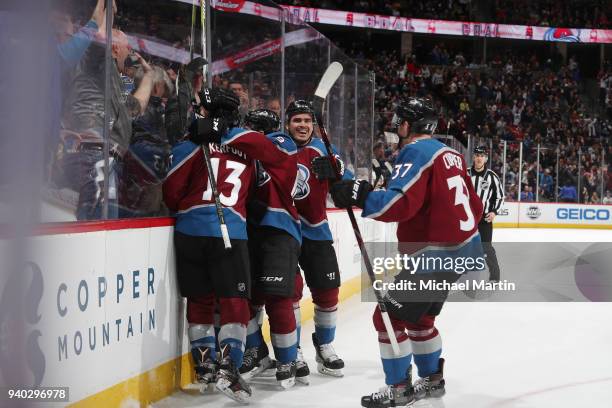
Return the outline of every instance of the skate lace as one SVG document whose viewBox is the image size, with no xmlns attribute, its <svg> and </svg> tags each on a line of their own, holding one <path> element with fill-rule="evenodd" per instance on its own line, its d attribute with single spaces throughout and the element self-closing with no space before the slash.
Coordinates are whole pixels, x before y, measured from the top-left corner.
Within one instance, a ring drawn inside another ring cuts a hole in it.
<svg viewBox="0 0 612 408">
<path fill-rule="evenodd" d="M 291 369 L 292 364 L 290 363 L 286 363 L 288 364 L 279 364 L 277 367 L 277 371 L 280 372 L 289 372 Z"/>
<path fill-rule="evenodd" d="M 389 386 L 385 386 L 387 387 L 381 387 L 379 391 L 374 393 L 371 395 L 371 399 L 375 401 L 379 401 L 387 399 L 389 399 L 389 400 L 393 398 L 393 392 L 391 387 Z"/>
<path fill-rule="evenodd" d="M 336 353 L 331 343 L 326 344 L 320 345 L 320 350 L 322 355 L 324 359 L 332 361 L 338 360 L 339 358 Z"/>
<path fill-rule="evenodd" d="M 253 347 L 246 350 L 243 357 L 243 364 L 247 366 L 254 364 L 257 358 L 258 351 L 257 347 Z"/>
<path fill-rule="evenodd" d="M 426 378 L 420 378 L 416 380 L 413 386 L 414 388 L 415 393 L 419 393 L 420 392 L 425 391 L 429 388 L 430 382 L 429 377 L 424 377 Z"/>
</svg>

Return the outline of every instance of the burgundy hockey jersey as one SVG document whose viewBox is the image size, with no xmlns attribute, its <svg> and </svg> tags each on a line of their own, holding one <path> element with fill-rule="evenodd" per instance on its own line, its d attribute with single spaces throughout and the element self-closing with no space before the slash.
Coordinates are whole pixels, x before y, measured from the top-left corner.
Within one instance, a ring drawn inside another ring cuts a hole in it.
<svg viewBox="0 0 612 408">
<path fill-rule="evenodd" d="M 394 165 L 394 170 L 387 189 L 371 192 L 366 200 L 362 216 L 386 222 L 398 221 L 397 236 L 399 242 L 442 243 L 463 243 L 475 240 L 480 241 L 478 233 L 478 223 L 482 214 L 482 204 L 475 192 L 467 171 L 467 165 L 462 155 L 435 139 L 420 139 L 406 146 L 402 149 Z"/>
<path fill-rule="evenodd" d="M 322 156 L 327 156 L 327 152 L 324 144 L 322 140 L 314 137 L 307 145 L 298 147 L 298 181 L 294 198 L 296 207 L 298 211 L 302 225 L 302 237 L 312 240 L 334 240 L 328 225 L 326 210 L 326 200 L 329 189 L 329 185 L 327 180 L 318 180 L 312 170 L 312 160 L 317 157 Z M 343 174 L 343 179 L 353 179 L 353 174 L 346 169 Z M 337 160 L 340 157 L 336 153 Z"/>
<path fill-rule="evenodd" d="M 269 226 L 283 230 L 292 235 L 297 241 L 301 242 L 301 233 L 299 217 L 293 198 L 295 192 L 297 179 L 297 148 L 291 137 L 279 131 L 265 136 L 270 140 L 280 149 L 287 153 L 287 157 L 282 161 L 277 162 L 273 165 L 257 162 L 257 184 L 251 208 L 257 208 L 256 215 L 252 216 L 253 212 L 249 212 L 249 221 L 256 225 Z"/>
<path fill-rule="evenodd" d="M 247 239 L 246 224 L 246 202 L 255 178 L 255 160 L 261 161 L 272 171 L 276 171 L 291 153 L 261 133 L 234 127 L 222 137 L 221 144 L 209 144 L 212 169 L 215 175 L 226 224 L 231 239 Z M 208 179 L 207 169 L 204 160 L 202 147 L 190 141 L 186 141 L 176 145 L 173 149 L 172 167 L 163 185 L 164 200 L 169 209 L 177 212 L 176 230 L 188 235 L 221 237 L 214 201 Z"/>
</svg>

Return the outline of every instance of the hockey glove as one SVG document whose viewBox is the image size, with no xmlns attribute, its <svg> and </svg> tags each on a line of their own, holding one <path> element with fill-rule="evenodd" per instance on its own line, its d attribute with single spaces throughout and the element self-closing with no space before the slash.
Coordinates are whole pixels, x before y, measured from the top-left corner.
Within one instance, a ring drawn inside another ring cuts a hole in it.
<svg viewBox="0 0 612 408">
<path fill-rule="evenodd" d="M 332 185 L 330 188 L 330 193 L 336 207 L 341 208 L 347 208 L 352 206 L 356 206 L 363 209 L 368 195 L 373 189 L 371 185 L 365 180 L 340 180 Z"/>
<path fill-rule="evenodd" d="M 232 91 L 221 88 L 205 88 L 200 94 L 201 105 L 211 114 L 214 116 L 220 111 L 228 111 L 230 112 L 237 111 L 240 105 L 240 100 Z"/>
<path fill-rule="evenodd" d="M 336 173 L 328 156 L 320 156 L 313 159 L 311 163 L 313 172 L 318 180 L 337 180 L 338 178 Z M 336 162 L 339 167 L 341 177 L 344 173 L 344 164 L 337 155 L 336 158 Z"/>
<path fill-rule="evenodd" d="M 198 118 L 193 121 L 190 127 L 190 140 L 196 144 L 204 144 L 215 143 L 219 144 L 221 142 L 221 138 L 227 131 L 228 127 L 223 118 L 215 117 L 207 117 L 205 118 Z"/>
</svg>

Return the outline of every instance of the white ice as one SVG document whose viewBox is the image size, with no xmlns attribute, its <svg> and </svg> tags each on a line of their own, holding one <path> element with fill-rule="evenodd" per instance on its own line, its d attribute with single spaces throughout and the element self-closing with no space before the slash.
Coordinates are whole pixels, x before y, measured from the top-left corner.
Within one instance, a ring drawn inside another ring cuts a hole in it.
<svg viewBox="0 0 612 408">
<path fill-rule="evenodd" d="M 577 408 L 612 408 L 612 303 L 486 303 L 447 303 L 436 322 L 443 339 L 443 356 L 446 360 L 445 373 L 447 395 L 441 400 L 421 401 L 414 407 L 477 408 Z M 325 377 L 317 373 L 310 336 L 313 330 L 312 320 L 302 330 L 302 347 L 312 372 L 310 386 L 297 385 L 292 389 L 280 392 L 273 383 L 262 380 L 253 385 L 252 407 L 323 407 L 359 407 L 361 396 L 378 390 L 384 383 L 375 333 L 371 324 L 372 303 L 363 303 L 357 295 L 340 304 L 335 348 L 346 364 L 344 378 Z M 612 241 L 612 231 L 590 230 L 499 229 L 495 231 L 495 240 L 517 242 L 584 241 L 591 242 Z M 179 391 L 152 406 L 156 408 L 169 407 L 235 407 L 239 405 L 221 394 L 201 395 L 193 392 Z"/>
</svg>

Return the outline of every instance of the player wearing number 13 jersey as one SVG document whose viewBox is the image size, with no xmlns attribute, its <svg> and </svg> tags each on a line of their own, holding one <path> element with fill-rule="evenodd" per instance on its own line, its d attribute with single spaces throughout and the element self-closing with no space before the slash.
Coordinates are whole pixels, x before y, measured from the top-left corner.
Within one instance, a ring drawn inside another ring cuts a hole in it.
<svg viewBox="0 0 612 408">
<path fill-rule="evenodd" d="M 296 152 L 286 147 L 286 137 L 267 137 L 262 133 L 237 127 L 239 120 L 238 109 L 239 101 L 231 92 L 220 89 L 206 89 L 201 97 L 207 116 L 194 121 L 190 129 L 190 139 L 176 145 L 173 150 L 172 166 L 163 185 L 164 199 L 168 207 L 177 213 L 174 240 L 176 253 L 177 275 L 181 295 L 187 298 L 187 318 L 197 380 L 205 385 L 215 380 L 217 388 L 231 398 L 243 403 L 252 393 L 238 372 L 243 362 L 249 311 L 248 299 L 251 291 L 251 281 L 246 222 L 246 201 L 255 181 L 256 159 L 278 178 L 296 180 L 296 167 L 288 168 L 285 164 Z M 220 201 L 232 244 L 232 249 L 225 251 L 204 155 L 204 146 L 209 146 L 211 167 L 217 183 Z M 220 312 L 220 329 L 218 336 L 221 359 L 216 363 L 214 319 L 215 300 Z M 219 372 L 214 376 L 218 364 Z"/>
<path fill-rule="evenodd" d="M 398 107 L 394 119 L 403 146 L 396 161 L 393 174 L 386 190 L 373 191 L 367 181 L 340 182 L 332 187 L 331 194 L 338 207 L 356 205 L 363 208 L 362 216 L 385 222 L 398 222 L 397 233 L 400 252 L 414 257 L 433 256 L 455 259 L 470 257 L 484 261 L 478 233 L 478 224 L 482 211 L 482 205 L 472 186 L 463 155 L 431 137 L 437 124 L 437 116 L 429 100 L 420 98 L 410 98 Z M 385 301 L 400 349 L 400 356 L 394 354 L 378 306 L 374 312 L 373 321 L 378 334 L 379 347 L 387 386 L 384 390 L 362 398 L 362 406 L 372 408 L 410 405 L 417 399 L 441 396 L 444 392 L 442 345 L 440 336 L 434 322 L 447 296 L 447 291 L 418 293 L 419 284 L 432 276 L 454 282 L 465 269 L 456 267 L 449 271 L 437 269 L 426 275 L 423 267 L 416 267 L 411 271 L 401 271 L 396 280 L 413 280 L 417 285 L 417 291 L 389 290 L 385 295 Z M 420 379 L 413 384 L 411 378 L 411 362 L 413 355 Z"/>
</svg>

